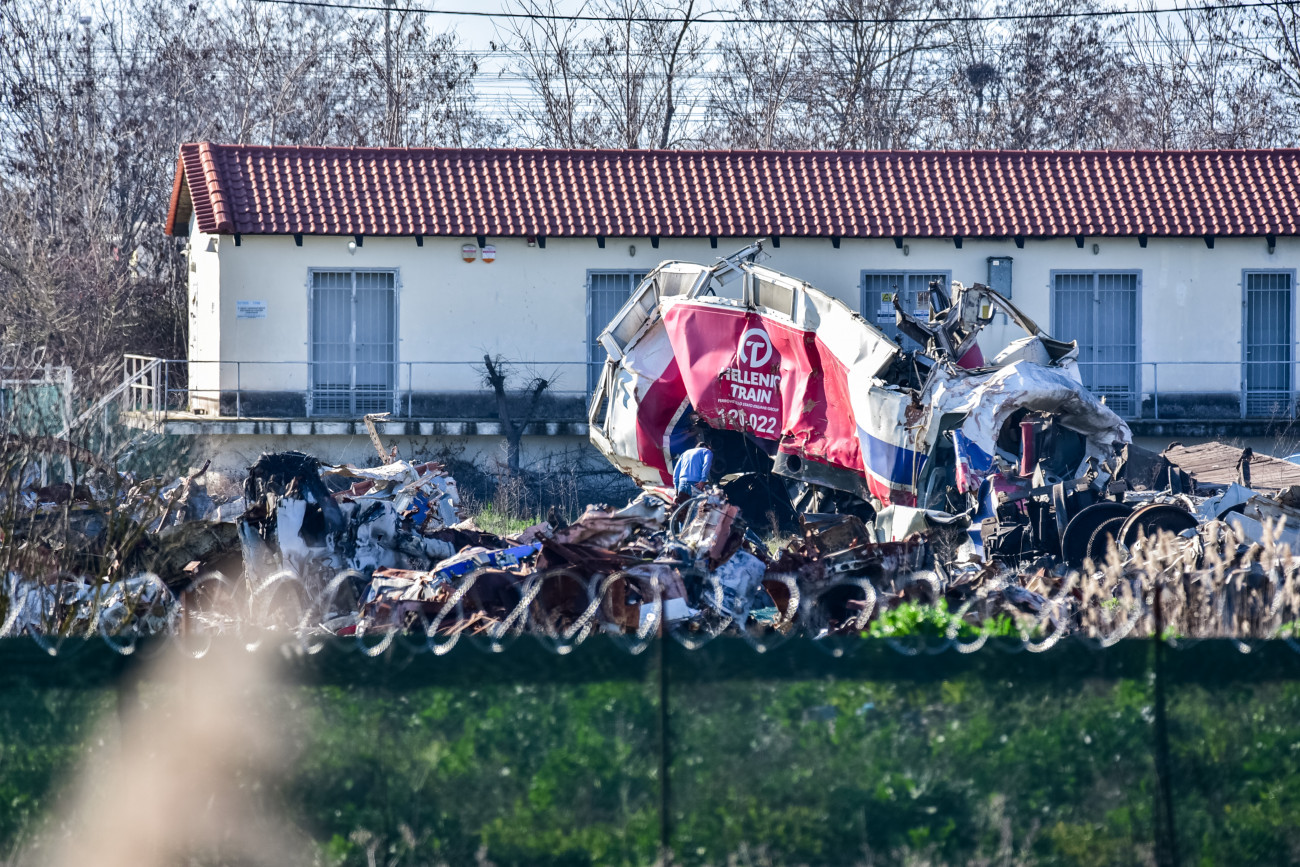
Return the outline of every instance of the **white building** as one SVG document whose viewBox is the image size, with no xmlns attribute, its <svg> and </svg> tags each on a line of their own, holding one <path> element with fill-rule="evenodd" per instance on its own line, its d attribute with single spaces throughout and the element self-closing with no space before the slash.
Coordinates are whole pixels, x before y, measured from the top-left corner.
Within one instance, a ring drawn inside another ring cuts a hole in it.
<svg viewBox="0 0 1300 867">
<path fill-rule="evenodd" d="M 1090 152 L 726 152 L 347 149 L 195 144 L 182 146 L 168 220 L 170 234 L 189 237 L 190 344 L 188 360 L 127 360 L 140 420 L 167 433 L 211 437 L 208 447 L 237 465 L 267 448 L 304 447 L 332 460 L 365 458 L 364 412 L 391 411 L 384 434 L 419 447 L 451 436 L 476 449 L 496 449 L 501 426 L 481 381 L 485 352 L 554 375 L 553 398 L 525 441 L 526 451 L 583 442 L 586 390 L 604 354 L 595 338 L 644 273 L 663 259 L 709 262 L 762 237 L 773 266 L 837 296 L 872 320 L 892 325 L 892 294 L 912 300 L 933 278 L 992 284 L 1057 337 L 1079 340 L 1086 379 L 1142 435 L 1264 434 L 1269 424 L 1295 415 L 1296 270 L 1300 249 L 1300 151 Z"/>
</svg>

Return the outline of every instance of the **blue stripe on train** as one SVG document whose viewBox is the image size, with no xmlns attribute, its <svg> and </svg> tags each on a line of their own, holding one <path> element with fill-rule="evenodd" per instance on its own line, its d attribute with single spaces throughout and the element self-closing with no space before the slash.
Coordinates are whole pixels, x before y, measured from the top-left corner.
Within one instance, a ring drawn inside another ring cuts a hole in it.
<svg viewBox="0 0 1300 867">
<path fill-rule="evenodd" d="M 911 487 L 926 461 L 926 455 L 875 437 L 859 427 L 859 437 L 866 451 L 863 456 L 865 467 L 876 476 L 887 481 L 893 486 Z"/>
</svg>

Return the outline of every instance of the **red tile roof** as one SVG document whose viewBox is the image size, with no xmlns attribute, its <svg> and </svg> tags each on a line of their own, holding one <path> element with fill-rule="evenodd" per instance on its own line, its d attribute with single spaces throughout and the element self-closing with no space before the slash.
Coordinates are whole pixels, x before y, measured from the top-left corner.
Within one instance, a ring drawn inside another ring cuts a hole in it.
<svg viewBox="0 0 1300 867">
<path fill-rule="evenodd" d="M 254 234 L 509 236 L 769 236 L 911 237 L 1300 235 L 1300 150 L 1027 152 L 1015 151 L 661 151 L 272 147 L 192 143 L 181 146 L 168 221 L 169 233 L 184 234 L 192 211 L 202 232 Z"/>
</svg>

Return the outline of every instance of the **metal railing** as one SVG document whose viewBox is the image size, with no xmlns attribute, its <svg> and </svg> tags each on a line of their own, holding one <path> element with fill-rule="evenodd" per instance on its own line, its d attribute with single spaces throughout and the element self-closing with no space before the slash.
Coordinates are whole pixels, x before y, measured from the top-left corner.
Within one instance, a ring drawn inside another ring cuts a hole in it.
<svg viewBox="0 0 1300 867">
<path fill-rule="evenodd" d="M 1178 420 L 1191 418 L 1296 419 L 1298 370 L 1296 361 L 1256 361 L 1178 360 L 1133 362 L 1111 361 L 1077 362 L 1085 384 L 1095 394 L 1103 398 L 1116 413 L 1127 419 Z"/>
<path fill-rule="evenodd" d="M 124 407 L 127 411 L 145 414 L 154 420 L 169 407 L 166 398 L 166 361 L 153 357 L 130 354 L 124 355 L 122 391 L 124 398 Z"/>
<path fill-rule="evenodd" d="M 129 355 L 124 357 L 122 392 L 127 410 L 158 418 L 163 413 L 198 409 L 218 417 L 357 417 L 368 412 L 387 411 L 404 418 L 423 417 L 419 404 L 426 396 L 491 395 L 490 389 L 483 381 L 482 360 L 405 361 L 392 364 L 390 382 L 333 384 L 313 383 L 313 361 L 188 361 Z M 1180 360 L 1128 362 L 1096 361 L 1078 362 L 1085 384 L 1123 418 L 1173 421 L 1184 419 L 1295 419 L 1297 414 L 1297 362 Z M 521 384 L 536 374 L 551 380 L 546 393 L 556 398 L 585 399 L 590 395 L 586 385 L 604 362 L 578 361 L 534 361 L 510 364 Z M 297 410 L 267 409 L 269 396 L 289 397 Z M 350 402 L 344 410 L 337 407 L 340 395 Z"/>
<path fill-rule="evenodd" d="M 354 418 L 370 412 L 390 412 L 399 417 L 421 417 L 417 403 L 427 396 L 492 395 L 492 389 L 484 382 L 483 361 L 404 361 L 386 365 L 392 376 L 374 377 L 380 382 L 357 382 L 355 372 L 348 383 L 314 381 L 313 372 L 339 365 L 304 361 L 181 360 L 125 355 L 122 386 L 126 410 L 158 417 L 163 413 L 201 410 L 206 414 L 235 418 L 284 417 Z M 513 376 L 512 393 L 538 376 L 549 381 L 545 394 L 554 398 L 586 400 L 589 369 L 601 369 L 603 362 L 577 361 L 505 362 Z M 266 410 L 273 395 L 287 399 L 301 411 Z M 370 364 L 369 374 L 380 365 Z M 348 405 L 341 407 L 340 396 Z"/>
</svg>

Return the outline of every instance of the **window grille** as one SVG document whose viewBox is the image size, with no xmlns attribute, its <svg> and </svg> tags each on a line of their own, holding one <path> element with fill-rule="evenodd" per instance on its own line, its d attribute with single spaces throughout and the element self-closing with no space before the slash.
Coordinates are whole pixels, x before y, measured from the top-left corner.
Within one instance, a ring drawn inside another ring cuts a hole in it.
<svg viewBox="0 0 1300 867">
<path fill-rule="evenodd" d="M 1052 336 L 1062 340 L 1077 340 L 1079 347 L 1078 362 L 1084 385 L 1097 396 L 1104 397 L 1108 406 L 1121 417 L 1136 417 L 1140 412 L 1138 381 L 1138 304 L 1140 272 L 1057 272 L 1053 274 L 1053 321 Z"/>
<path fill-rule="evenodd" d="M 928 294 L 930 282 L 940 281 L 946 295 L 951 295 L 951 271 L 914 272 L 910 271 L 862 271 L 862 315 L 906 350 L 913 351 L 922 348 L 912 339 L 903 335 L 896 325 L 895 310 L 892 301 L 895 295 L 899 296 L 899 302 L 904 310 L 924 320 L 929 316 Z"/>
<path fill-rule="evenodd" d="M 588 271 L 587 277 L 588 345 L 588 362 L 587 389 L 593 393 L 608 355 L 599 341 L 599 336 L 627 301 L 633 291 L 648 274 L 645 270 L 623 271 Z"/>
<path fill-rule="evenodd" d="M 343 270 L 312 270 L 311 275 L 311 396 L 309 415 L 320 417 L 354 417 L 368 413 L 393 411 L 395 407 L 397 274 L 393 271 Z"/>
</svg>

